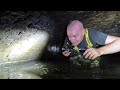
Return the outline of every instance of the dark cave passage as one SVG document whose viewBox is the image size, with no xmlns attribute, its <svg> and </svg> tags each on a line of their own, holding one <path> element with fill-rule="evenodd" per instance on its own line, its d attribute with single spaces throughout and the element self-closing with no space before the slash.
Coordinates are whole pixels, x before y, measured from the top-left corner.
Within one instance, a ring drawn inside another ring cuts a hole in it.
<svg viewBox="0 0 120 90">
<path fill-rule="evenodd" d="M 119 62 L 120 57 L 120 53 L 102 56 L 104 57 L 103 63 L 104 66 L 108 65 L 109 69 L 108 68 L 104 70 L 90 70 L 86 71 L 82 70 L 77 66 L 73 65 L 70 65 L 68 60 L 62 55 L 61 50 L 64 40 L 66 36 L 66 28 L 69 22 L 76 19 L 82 21 L 87 28 L 91 27 L 99 31 L 105 32 L 105 33 L 116 36 L 120 36 L 120 11 L 1 11 L 0 14 L 0 66 L 2 67 L 0 71 L 1 71 L 0 78 L 32 78 L 55 79 L 53 78 L 60 79 L 58 78 L 67 79 L 74 79 L 91 78 L 95 79 L 100 78 L 120 78 L 119 75 L 120 75 L 119 70 L 120 60 Z M 25 73 L 22 72 L 25 71 Z"/>
</svg>

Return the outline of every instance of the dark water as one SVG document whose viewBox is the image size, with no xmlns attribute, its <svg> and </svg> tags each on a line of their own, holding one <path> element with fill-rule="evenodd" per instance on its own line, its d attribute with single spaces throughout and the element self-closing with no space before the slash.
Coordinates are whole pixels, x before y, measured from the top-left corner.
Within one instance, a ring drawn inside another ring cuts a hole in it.
<svg viewBox="0 0 120 90">
<path fill-rule="evenodd" d="M 97 68 L 91 68 L 93 69 L 85 68 L 81 68 L 80 66 L 74 65 L 70 63 L 67 61 L 62 60 L 62 62 L 55 60 L 55 62 L 51 62 L 52 66 L 53 64 L 52 68 L 51 66 L 47 69 L 49 69 L 47 74 L 46 74 L 42 76 L 40 76 L 44 79 L 120 79 L 120 53 L 117 53 L 115 54 L 103 56 L 101 62 L 101 66 Z"/>
<path fill-rule="evenodd" d="M 58 57 L 57 56 L 52 58 L 48 58 L 48 60 L 41 60 L 25 62 L 18 63 L 14 64 L 10 63 L 4 65 L 0 65 L 0 79 L 120 79 L 120 53 L 118 53 L 116 54 L 103 56 L 101 60 L 100 67 L 89 69 L 91 68 L 84 68 L 77 65 L 71 63 L 66 59 Z"/>
</svg>

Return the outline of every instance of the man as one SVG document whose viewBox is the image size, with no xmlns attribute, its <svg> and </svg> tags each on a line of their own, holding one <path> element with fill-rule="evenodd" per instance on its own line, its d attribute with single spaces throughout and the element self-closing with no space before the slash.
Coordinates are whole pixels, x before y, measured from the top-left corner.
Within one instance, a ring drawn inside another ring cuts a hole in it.
<svg viewBox="0 0 120 90">
<path fill-rule="evenodd" d="M 77 20 L 75 20 L 73 21 L 68 25 L 67 30 L 67 36 L 64 43 L 63 48 L 62 47 L 63 51 L 62 54 L 67 57 L 72 57 L 76 54 L 73 54 L 74 51 L 72 51 L 74 47 L 77 49 L 76 47 L 78 47 L 79 50 L 78 52 L 80 53 L 79 51 L 81 50 L 85 50 L 85 52 L 83 52 L 83 57 L 84 55 L 85 59 L 88 59 L 92 61 L 96 61 L 94 60 L 102 55 L 115 53 L 120 52 L 120 37 L 113 36 L 105 34 L 105 33 L 97 31 L 92 29 L 88 29 L 84 28 L 83 24 L 81 24 L 83 23 Z M 100 46 L 102 47 L 99 47 Z"/>
</svg>

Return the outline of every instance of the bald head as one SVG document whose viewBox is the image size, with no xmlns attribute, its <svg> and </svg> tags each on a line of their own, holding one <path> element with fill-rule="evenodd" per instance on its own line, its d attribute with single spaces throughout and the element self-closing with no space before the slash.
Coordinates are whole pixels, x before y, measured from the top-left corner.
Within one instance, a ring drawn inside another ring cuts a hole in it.
<svg viewBox="0 0 120 90">
<path fill-rule="evenodd" d="M 67 30 L 74 30 L 75 28 L 79 28 L 79 30 L 84 30 L 84 28 L 82 22 L 79 21 L 79 20 L 75 20 L 73 21 L 68 25 Z"/>
<path fill-rule="evenodd" d="M 79 44 L 83 39 L 84 35 L 84 29 L 83 25 L 80 21 L 76 20 L 73 21 L 68 25 L 67 30 L 67 35 L 71 43 L 75 46 Z"/>
</svg>

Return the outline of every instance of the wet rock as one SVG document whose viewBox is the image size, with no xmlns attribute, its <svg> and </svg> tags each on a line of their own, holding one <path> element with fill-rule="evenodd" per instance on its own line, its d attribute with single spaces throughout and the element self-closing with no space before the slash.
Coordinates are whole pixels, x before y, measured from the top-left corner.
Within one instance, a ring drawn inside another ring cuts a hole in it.
<svg viewBox="0 0 120 90">
<path fill-rule="evenodd" d="M 53 20 L 47 15 L 45 15 L 45 13 L 37 11 L 24 11 L 26 12 L 20 11 L 15 11 L 17 12 L 11 11 L 0 12 L 0 43 L 1 43 L 0 47 L 1 55 L 0 53 L 1 59 L 0 57 L 2 63 L 2 61 L 7 61 L 18 60 L 16 61 L 23 60 L 34 60 L 41 56 L 40 53 L 41 52 L 42 54 L 42 48 L 43 50 L 42 44 L 43 45 L 45 49 L 45 47 L 50 39 L 50 41 L 52 41 L 54 37 L 54 29 L 55 25 L 54 24 L 54 20 Z M 15 55 L 16 54 L 19 52 L 19 54 L 23 52 L 26 49 L 24 48 L 29 48 L 29 50 L 28 51 L 27 49 L 23 55 Z M 27 45 L 22 45 L 22 42 L 24 42 L 23 44 L 27 43 L 25 44 Z M 13 50 L 14 51 L 14 55 L 13 55 L 12 54 Z M 14 49 L 16 46 L 17 48 L 14 50 Z M 43 42 L 41 41 L 42 39 L 43 41 Z M 41 42 L 42 45 L 40 45 Z M 36 41 L 36 46 L 35 44 Z M 39 37 L 39 41 L 38 39 Z M 41 47 L 41 51 L 40 49 Z"/>
<path fill-rule="evenodd" d="M 43 79 L 41 77 L 31 73 L 21 72 L 13 72 L 15 73 L 10 73 L 9 75 L 9 79 Z"/>
</svg>

